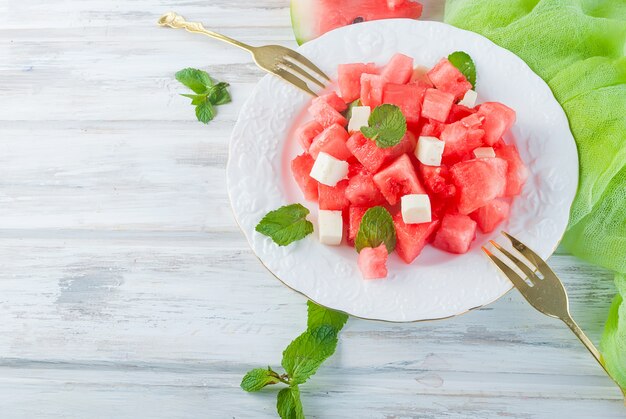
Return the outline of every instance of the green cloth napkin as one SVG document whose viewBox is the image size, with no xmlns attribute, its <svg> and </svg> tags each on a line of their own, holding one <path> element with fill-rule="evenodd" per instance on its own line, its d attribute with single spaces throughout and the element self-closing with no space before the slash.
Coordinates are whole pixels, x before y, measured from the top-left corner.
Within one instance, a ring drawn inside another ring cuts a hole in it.
<svg viewBox="0 0 626 419">
<path fill-rule="evenodd" d="M 613 302 L 601 342 L 601 347 L 608 369 L 621 385 L 626 389 L 626 303 L 622 303 L 626 296 L 626 56 L 626 0 L 447 0 L 444 21 L 458 27 L 480 33 L 499 45 L 517 54 L 540 76 L 546 81 L 568 116 L 571 129 L 577 143 L 580 159 L 580 183 L 563 244 L 572 254 L 617 272 L 615 279 L 618 293 Z"/>
</svg>

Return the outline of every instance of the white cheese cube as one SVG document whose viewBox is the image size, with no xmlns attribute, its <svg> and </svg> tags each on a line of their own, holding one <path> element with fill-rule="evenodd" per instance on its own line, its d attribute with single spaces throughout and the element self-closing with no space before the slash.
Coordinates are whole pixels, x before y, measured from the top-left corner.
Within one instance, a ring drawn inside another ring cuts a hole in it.
<svg viewBox="0 0 626 419">
<path fill-rule="evenodd" d="M 331 245 L 335 246 L 340 244 L 342 240 L 343 230 L 343 220 L 341 211 L 319 210 L 318 221 L 318 229 L 319 239 L 322 244 Z"/>
<path fill-rule="evenodd" d="M 406 224 L 415 224 L 428 222 L 432 221 L 431 205 L 429 197 L 427 194 L 412 194 L 408 195 L 401 196 L 401 212 L 403 220 Z"/>
<path fill-rule="evenodd" d="M 368 126 L 368 122 L 371 112 L 371 108 L 368 106 L 354 106 L 351 111 L 351 117 L 349 121 L 348 128 L 348 132 L 359 131 L 362 126 Z"/>
<path fill-rule="evenodd" d="M 491 147 L 481 147 L 473 150 L 473 153 L 476 158 L 492 158 L 496 157 L 495 150 Z"/>
<path fill-rule="evenodd" d="M 477 92 L 473 90 L 468 90 L 465 94 L 464 96 L 459 103 L 459 105 L 461 105 L 465 106 L 469 108 L 473 108 L 476 104 L 477 96 Z"/>
<path fill-rule="evenodd" d="M 430 166 L 440 166 L 445 145 L 445 142 L 440 140 L 435 137 L 424 136 L 420 136 L 415 151 L 415 155 L 422 164 Z"/>
<path fill-rule="evenodd" d="M 325 185 L 330 186 L 335 186 L 341 180 L 346 178 L 348 173 L 348 162 L 340 160 L 324 152 L 319 152 L 318 156 L 311 170 L 310 175 L 312 178 Z"/>
</svg>

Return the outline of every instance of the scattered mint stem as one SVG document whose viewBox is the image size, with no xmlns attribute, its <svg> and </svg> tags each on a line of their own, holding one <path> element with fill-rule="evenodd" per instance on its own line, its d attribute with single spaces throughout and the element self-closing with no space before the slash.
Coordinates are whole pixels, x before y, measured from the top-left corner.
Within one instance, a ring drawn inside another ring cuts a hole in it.
<svg viewBox="0 0 626 419">
<path fill-rule="evenodd" d="M 197 119 L 205 124 L 214 119 L 217 112 L 216 106 L 222 105 L 231 102 L 231 96 L 227 89 L 230 84 L 222 82 L 216 83 L 207 72 L 197 69 L 191 68 L 187 68 L 177 72 L 175 76 L 178 81 L 192 90 L 196 94 L 182 94 L 180 95 L 192 99 L 191 104 L 196 107 L 195 111 Z"/>
</svg>

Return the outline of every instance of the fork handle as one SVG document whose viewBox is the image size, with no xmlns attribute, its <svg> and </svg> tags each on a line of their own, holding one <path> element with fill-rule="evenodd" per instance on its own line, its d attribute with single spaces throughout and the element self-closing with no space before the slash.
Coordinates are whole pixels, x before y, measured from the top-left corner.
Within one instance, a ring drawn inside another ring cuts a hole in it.
<svg viewBox="0 0 626 419">
<path fill-rule="evenodd" d="M 202 34 L 228 43 L 243 49 L 249 52 L 253 52 L 254 47 L 213 31 L 210 31 L 204 28 L 202 24 L 198 22 L 188 22 L 181 16 L 174 12 L 169 12 L 160 17 L 157 23 L 161 26 L 166 26 L 178 29 L 184 29 L 189 32 Z"/>
</svg>

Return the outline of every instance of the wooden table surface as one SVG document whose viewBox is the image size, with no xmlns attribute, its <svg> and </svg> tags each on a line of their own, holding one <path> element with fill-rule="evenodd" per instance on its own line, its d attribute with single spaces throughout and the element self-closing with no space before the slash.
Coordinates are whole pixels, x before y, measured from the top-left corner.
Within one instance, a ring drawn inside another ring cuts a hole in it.
<svg viewBox="0 0 626 419">
<path fill-rule="evenodd" d="M 286 0 L 190 0 L 186 1 L 128 0 L 4 0 L 0 5 L 3 17 L 0 35 L 0 400 L 2 418 L 270 418 L 275 416 L 275 390 L 246 395 L 238 386 L 243 374 L 252 367 L 279 364 L 283 348 L 305 328 L 305 299 L 277 282 L 255 258 L 235 224 L 226 195 L 225 174 L 229 136 L 239 110 L 262 74 L 245 53 L 222 43 L 154 25 L 160 14 L 171 9 L 241 40 L 257 44 L 275 43 L 294 46 Z M 343 331 L 337 352 L 302 389 L 304 407 L 310 418 L 486 418 L 490 417 L 609 418 L 626 416 L 619 392 L 565 326 L 532 310 L 514 291 L 494 304 L 451 320 L 413 324 L 391 324 L 351 319 Z M 559 253 L 549 260 L 569 289 L 574 317 L 597 343 L 614 291 L 610 273 Z M 208 126 L 198 123 L 172 74 L 187 66 L 203 68 L 232 85 L 233 104 L 219 108 L 218 118 Z M 425 18 L 441 18 L 442 3 L 428 3 Z"/>
</svg>

